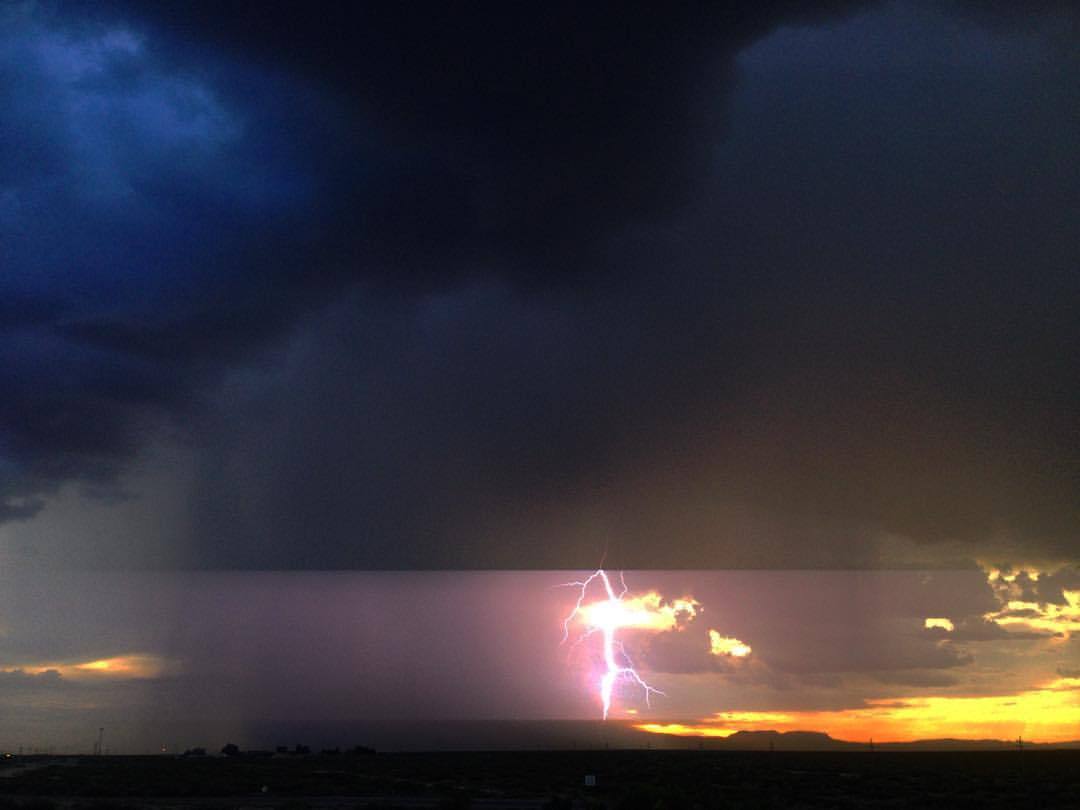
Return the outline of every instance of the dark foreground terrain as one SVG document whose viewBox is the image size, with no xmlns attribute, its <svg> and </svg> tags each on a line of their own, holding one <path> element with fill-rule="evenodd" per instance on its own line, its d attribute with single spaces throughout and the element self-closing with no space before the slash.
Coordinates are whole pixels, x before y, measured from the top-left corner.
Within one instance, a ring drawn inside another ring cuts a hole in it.
<svg viewBox="0 0 1080 810">
<path fill-rule="evenodd" d="M 147 808 L 162 810 L 355 810 L 362 808 L 786 808 L 1075 808 L 1080 808 L 1080 750 L 969 752 L 777 752 L 612 750 L 606 751 L 395 753 L 258 758 L 88 757 L 30 757 L 0 762 L 0 810 L 117 810 Z M 586 775 L 595 775 L 595 786 L 586 786 Z"/>
</svg>

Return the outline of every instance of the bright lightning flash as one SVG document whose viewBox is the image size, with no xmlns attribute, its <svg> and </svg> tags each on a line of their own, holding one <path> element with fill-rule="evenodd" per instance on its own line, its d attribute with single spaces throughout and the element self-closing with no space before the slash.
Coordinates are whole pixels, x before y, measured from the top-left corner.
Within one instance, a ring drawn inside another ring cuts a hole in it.
<svg viewBox="0 0 1080 810">
<path fill-rule="evenodd" d="M 637 628 L 658 631 L 677 629 L 680 616 L 694 617 L 699 604 L 694 599 L 680 599 L 666 604 L 656 592 L 627 598 L 627 588 L 623 574 L 618 575 L 621 589 L 617 595 L 607 572 L 599 569 L 583 580 L 564 583 L 565 587 L 578 587 L 580 592 L 573 611 L 565 618 L 563 642 L 568 641 L 571 623 L 576 620 L 584 626 L 584 632 L 575 644 L 599 631 L 602 635 L 605 670 L 600 680 L 599 689 L 605 721 L 609 713 L 615 684 L 621 680 L 631 681 L 642 688 L 647 706 L 651 694 L 664 694 L 641 678 L 616 634 L 621 628 Z M 586 603 L 589 589 L 596 582 L 602 584 L 607 599 Z"/>
</svg>

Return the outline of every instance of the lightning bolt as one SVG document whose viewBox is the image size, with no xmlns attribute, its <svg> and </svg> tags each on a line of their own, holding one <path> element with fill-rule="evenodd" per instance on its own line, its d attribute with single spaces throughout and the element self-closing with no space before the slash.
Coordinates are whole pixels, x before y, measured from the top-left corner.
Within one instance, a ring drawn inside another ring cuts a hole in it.
<svg viewBox="0 0 1080 810">
<path fill-rule="evenodd" d="M 603 708 L 603 719 L 607 719 L 610 709 L 614 687 L 619 680 L 631 681 L 642 688 L 647 706 L 652 693 L 663 695 L 663 692 L 649 685 L 636 671 L 623 645 L 615 636 L 621 627 L 640 626 L 641 617 L 627 610 L 622 600 L 628 591 L 622 571 L 619 575 L 621 590 L 617 595 L 606 570 L 599 569 L 583 580 L 563 583 L 561 587 L 578 587 L 580 591 L 574 608 L 564 620 L 563 644 L 569 639 L 571 623 L 578 617 L 585 626 L 585 633 L 575 641 L 575 646 L 598 631 L 602 634 L 603 648 L 603 658 L 606 669 L 600 680 L 599 690 Z M 598 580 L 602 584 L 606 594 L 606 600 L 585 604 L 589 587 Z"/>
</svg>

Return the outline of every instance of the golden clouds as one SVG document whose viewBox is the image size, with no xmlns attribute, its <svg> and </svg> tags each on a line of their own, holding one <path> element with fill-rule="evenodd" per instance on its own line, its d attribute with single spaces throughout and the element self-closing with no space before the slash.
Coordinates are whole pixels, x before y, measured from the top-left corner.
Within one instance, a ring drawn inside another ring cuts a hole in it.
<svg viewBox="0 0 1080 810">
<path fill-rule="evenodd" d="M 1003 626 L 1017 626 L 1031 630 L 1042 631 L 1055 634 L 1059 633 L 1067 635 L 1072 632 L 1080 631 L 1080 590 L 1063 590 L 1064 604 L 1047 603 L 1019 600 L 1009 600 L 1001 610 L 985 613 L 985 618 L 992 620 Z"/>
<path fill-rule="evenodd" d="M 994 568 L 987 568 L 987 581 L 1001 605 L 1000 609 L 985 613 L 984 618 L 1004 627 L 1016 627 L 1023 630 L 1040 632 L 1067 637 L 1073 632 L 1080 631 L 1080 588 L 1060 587 L 1057 593 L 1043 591 L 1042 586 L 1053 579 L 1057 572 L 1026 567 L 1007 571 Z"/>
</svg>

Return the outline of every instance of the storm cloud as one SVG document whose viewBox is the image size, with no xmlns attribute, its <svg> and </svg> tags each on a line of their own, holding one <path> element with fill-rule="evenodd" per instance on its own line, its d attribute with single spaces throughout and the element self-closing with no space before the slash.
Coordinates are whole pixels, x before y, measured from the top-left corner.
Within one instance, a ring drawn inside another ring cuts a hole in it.
<svg viewBox="0 0 1080 810">
<path fill-rule="evenodd" d="M 503 5 L 417 14 L 377 5 L 267 11 L 245 4 L 7 6 L 0 36 L 0 380 L 0 517 L 6 537 L 28 536 L 72 486 L 98 503 L 143 497 L 171 484 L 186 507 L 176 525 L 114 523 L 95 537 L 167 534 L 188 566 L 219 568 L 591 567 L 608 551 L 617 566 L 874 567 L 900 546 L 936 563 L 1075 558 L 1077 346 L 1076 97 L 1075 12 L 1048 2 L 1020 20 L 999 3 L 964 3 L 933 10 L 899 3 L 725 5 L 700 14 L 561 5 L 528 11 Z M 50 525 L 51 542 L 78 548 L 87 541 L 76 511 Z M 181 445 L 191 465 L 174 470 L 168 445 Z"/>
</svg>

